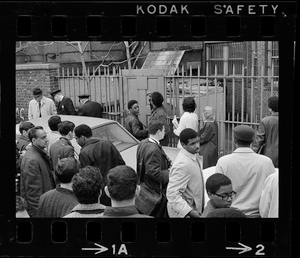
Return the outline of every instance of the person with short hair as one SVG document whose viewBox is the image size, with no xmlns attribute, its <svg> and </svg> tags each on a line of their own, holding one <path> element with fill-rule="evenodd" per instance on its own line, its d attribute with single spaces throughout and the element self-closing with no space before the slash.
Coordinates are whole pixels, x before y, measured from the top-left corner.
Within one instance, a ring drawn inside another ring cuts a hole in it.
<svg viewBox="0 0 300 258">
<path fill-rule="evenodd" d="M 125 121 L 125 128 L 135 137 L 140 141 L 148 137 L 148 131 L 139 119 L 138 117 L 139 113 L 139 106 L 137 101 L 135 100 L 130 100 L 128 103 L 128 107 L 129 113 L 126 118 Z"/>
<path fill-rule="evenodd" d="M 203 169 L 214 166 L 216 165 L 218 158 L 218 125 L 216 121 L 215 120 L 215 113 L 214 108 L 210 106 L 205 106 L 207 107 L 204 107 L 202 115 L 204 124 L 203 128 L 201 128 L 199 133 L 200 143 L 200 150 L 199 154 L 204 157 L 203 158 Z"/>
<path fill-rule="evenodd" d="M 30 141 L 28 137 L 28 133 L 29 129 L 33 128 L 34 126 L 35 125 L 28 121 L 22 121 L 19 126 L 19 131 L 21 135 L 18 137 L 17 142 L 17 147 L 20 152 L 22 152 L 27 149 L 26 148 L 27 145 L 30 144 Z"/>
<path fill-rule="evenodd" d="M 50 158 L 52 162 L 53 168 L 55 169 L 59 159 L 67 158 L 68 157 L 73 157 L 73 159 L 75 155 L 74 152 L 74 148 L 71 142 L 73 138 L 73 133 L 75 126 L 74 122 L 68 121 L 64 121 L 58 124 L 58 130 L 61 136 L 60 138 L 51 145 L 49 152 Z"/>
<path fill-rule="evenodd" d="M 93 137 L 91 128 L 84 124 L 76 126 L 74 131 L 76 140 L 78 144 L 82 147 L 80 151 L 79 158 L 80 164 L 82 168 L 88 165 L 94 166 L 99 168 L 101 172 L 103 178 L 104 184 L 106 184 L 107 176 L 108 171 L 112 168 L 119 165 L 125 165 L 125 162 L 117 148 L 109 141 L 99 138 Z M 111 202 L 109 198 L 106 194 L 102 194 L 101 199 L 101 203 L 105 205 L 110 206 Z"/>
<path fill-rule="evenodd" d="M 64 159 L 59 160 L 55 169 L 55 175 L 58 181 L 56 188 L 46 192 L 40 197 L 38 206 L 37 217 L 51 218 L 55 218 L 62 217 L 70 213 L 73 208 L 78 204 L 78 202 L 72 190 L 72 179 L 74 175 L 78 173 L 79 169 L 78 168 L 77 162 L 73 157 L 63 158 Z"/>
<path fill-rule="evenodd" d="M 53 115 L 55 116 L 51 116 L 48 120 L 48 125 L 51 131 L 47 133 L 48 143 L 47 149 L 46 149 L 48 152 L 49 153 L 51 145 L 58 140 L 61 136 L 61 135 L 58 130 L 58 126 L 61 122 L 61 117 L 57 115 Z"/>
<path fill-rule="evenodd" d="M 47 135 L 45 131 L 42 126 L 37 126 L 30 129 L 28 133 L 28 136 L 32 144 L 31 148 L 28 149 L 22 159 L 21 166 L 21 180 L 20 191 L 21 195 L 25 200 L 28 204 L 28 214 L 32 217 L 36 217 L 39 200 L 40 196 L 44 193 L 51 189 L 55 188 L 55 184 L 51 167 L 50 161 L 48 156 L 44 149 L 47 147 L 48 142 Z"/>
<path fill-rule="evenodd" d="M 236 197 L 233 199 L 231 207 L 236 208 L 243 212 L 249 218 L 260 218 L 259 209 L 259 203 L 261 192 L 263 188 L 263 185 L 267 177 L 275 172 L 275 168 L 270 158 L 266 156 L 255 153 L 250 147 L 253 141 L 255 133 L 251 127 L 246 125 L 240 125 L 233 128 L 234 138 L 234 142 L 237 147 L 233 153 L 220 157 L 216 166 L 216 173 L 221 173 L 227 176 L 231 179 L 233 188 L 237 193 Z"/>
<path fill-rule="evenodd" d="M 103 109 L 100 103 L 93 101 L 90 100 L 90 95 L 86 94 L 83 94 L 78 96 L 81 103 L 81 106 L 79 107 L 78 114 L 80 116 L 86 116 L 102 118 Z"/>
<path fill-rule="evenodd" d="M 199 125 L 198 116 L 196 112 L 195 114 L 196 104 L 195 99 L 192 97 L 185 97 L 183 101 L 182 105 L 184 113 L 182 115 L 178 124 L 177 120 L 175 115 L 175 119 L 173 119 L 173 123 L 174 127 L 173 131 L 175 135 L 179 136 L 182 130 L 186 128 L 191 128 L 195 131 L 198 132 L 199 128 L 198 129 Z M 179 139 L 177 146 L 178 148 L 182 147 Z"/>
<path fill-rule="evenodd" d="M 252 147 L 254 151 L 267 156 L 272 160 L 275 167 L 279 168 L 278 152 L 279 138 L 279 108 L 278 110 L 279 99 L 277 96 L 273 96 L 268 99 L 268 106 L 270 114 L 269 116 L 263 118 L 260 123 L 256 135 L 256 139 Z"/>
<path fill-rule="evenodd" d="M 59 88 L 50 93 L 56 103 L 58 103 L 57 106 L 57 114 L 60 115 L 77 115 L 77 113 L 74 107 L 73 102 L 70 98 L 64 96 Z"/>
<path fill-rule="evenodd" d="M 215 209 L 211 211 L 207 214 L 206 218 L 246 218 L 246 216 L 244 213 L 237 209 L 230 207 L 228 208 L 223 208 Z"/>
<path fill-rule="evenodd" d="M 69 214 L 65 215 L 64 218 L 83 218 L 100 217 L 104 210 L 105 210 L 106 206 L 100 203 L 100 197 L 102 193 L 103 185 L 103 179 L 99 168 L 92 166 L 87 166 L 80 169 L 79 173 L 74 176 L 72 180 L 72 188 L 77 200 L 80 203 L 74 207 Z"/>
<path fill-rule="evenodd" d="M 236 192 L 233 191 L 231 180 L 226 176 L 222 174 L 218 173 L 211 175 L 207 180 L 205 186 L 206 184 L 206 189 L 209 199 L 210 199 L 207 204 L 202 214 L 201 213 L 201 217 L 207 217 L 208 213 L 215 209 L 224 208 L 229 208 L 231 205 L 233 199 L 236 195 Z"/>
<path fill-rule="evenodd" d="M 130 167 L 125 165 L 121 165 L 113 168 L 108 172 L 107 177 L 107 185 L 104 189 L 106 193 L 111 199 L 112 206 L 108 207 L 104 210 L 103 217 L 116 218 L 121 217 L 125 217 L 147 218 L 151 218 L 151 216 L 140 214 L 135 205 L 135 199 L 139 194 L 140 190 L 140 186 L 138 184 L 138 180 L 137 173 Z"/>
<path fill-rule="evenodd" d="M 165 130 L 164 123 L 158 120 L 154 120 L 149 123 L 148 129 L 149 137 L 141 141 L 138 146 L 137 151 L 137 172 L 140 183 L 144 182 L 149 188 L 162 195 L 162 199 L 160 203 L 152 212 L 149 216 L 160 217 L 167 217 L 166 204 L 166 198 L 165 194 L 167 185 L 169 181 L 169 169 L 171 165 L 171 161 L 164 151 L 160 144 L 160 140 L 164 138 Z"/>
<path fill-rule="evenodd" d="M 204 181 L 201 162 L 201 158 L 199 154 L 199 138 L 196 131 L 190 128 L 185 128 L 179 135 L 182 147 L 175 160 L 170 170 L 169 181 L 167 188 L 167 197 L 168 201 L 167 205 L 168 213 L 171 218 L 199 218 L 203 212 L 204 204 Z"/>
<path fill-rule="evenodd" d="M 42 90 L 37 87 L 33 89 L 33 95 L 34 99 L 29 102 L 28 113 L 28 120 L 31 120 L 39 117 L 43 117 L 51 115 L 56 115 L 57 113 L 56 107 L 55 104 L 52 99 L 48 98 L 44 96 Z"/>
<path fill-rule="evenodd" d="M 151 121 L 158 120 L 162 122 L 163 122 L 165 130 L 165 134 L 164 138 L 160 140 L 160 144 L 163 146 L 168 146 L 169 142 L 169 137 L 170 127 L 168 123 L 166 110 L 165 109 L 162 103 L 163 103 L 164 99 L 161 93 L 159 92 L 151 92 L 153 93 L 149 94 L 150 98 L 149 100 L 151 109 L 151 115 L 149 119 L 149 124 Z"/>
</svg>

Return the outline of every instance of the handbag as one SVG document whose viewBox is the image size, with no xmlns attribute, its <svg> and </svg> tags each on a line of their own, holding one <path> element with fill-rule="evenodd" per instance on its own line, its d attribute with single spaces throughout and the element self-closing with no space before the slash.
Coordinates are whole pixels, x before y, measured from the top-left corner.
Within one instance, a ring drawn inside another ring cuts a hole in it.
<svg viewBox="0 0 300 258">
<path fill-rule="evenodd" d="M 162 200 L 162 196 L 161 192 L 159 193 L 148 187 L 145 183 L 146 182 L 142 182 L 140 185 L 140 192 L 138 196 L 137 196 L 135 200 L 135 204 L 138 210 L 144 214 L 148 215 L 152 214 L 151 213 L 155 208 L 161 201 Z"/>
</svg>

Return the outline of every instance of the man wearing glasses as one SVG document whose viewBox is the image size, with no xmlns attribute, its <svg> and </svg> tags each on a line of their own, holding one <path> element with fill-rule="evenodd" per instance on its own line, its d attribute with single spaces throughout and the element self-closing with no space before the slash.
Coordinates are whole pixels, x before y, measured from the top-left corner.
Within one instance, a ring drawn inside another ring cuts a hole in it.
<svg viewBox="0 0 300 258">
<path fill-rule="evenodd" d="M 37 87 L 38 88 L 34 88 L 33 93 L 33 95 L 34 99 L 29 102 L 28 115 L 28 120 L 31 120 L 36 118 L 41 117 L 52 115 L 56 115 L 57 113 L 56 107 L 55 104 L 52 99 L 43 96 L 43 93 L 41 89 Z"/>
<path fill-rule="evenodd" d="M 228 208 L 232 205 L 232 201 L 236 195 L 236 191 L 233 191 L 232 184 L 231 180 L 226 176 L 222 174 L 218 173 L 212 175 L 207 179 L 206 184 L 206 189 L 209 199 L 205 208 L 202 214 L 201 213 L 201 217 L 207 217 L 207 214 L 216 209 L 223 208 Z"/>
<path fill-rule="evenodd" d="M 240 210 L 249 218 L 260 218 L 259 209 L 259 202 L 264 183 L 267 177 L 273 173 L 275 173 L 275 168 L 272 161 L 269 157 L 255 153 L 250 147 L 254 139 L 255 131 L 250 126 L 244 125 L 240 125 L 233 128 L 234 138 L 234 142 L 237 147 L 233 153 L 224 156 L 219 159 L 216 166 L 216 173 L 221 173 L 227 176 L 231 179 L 233 188 L 237 193 L 236 197 L 232 202 L 232 207 Z"/>
</svg>

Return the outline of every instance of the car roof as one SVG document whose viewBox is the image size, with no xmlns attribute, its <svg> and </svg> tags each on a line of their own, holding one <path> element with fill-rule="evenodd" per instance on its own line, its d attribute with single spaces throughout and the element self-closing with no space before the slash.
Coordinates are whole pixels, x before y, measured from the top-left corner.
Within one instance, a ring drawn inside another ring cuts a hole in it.
<svg viewBox="0 0 300 258">
<path fill-rule="evenodd" d="M 62 121 L 70 121 L 74 123 L 76 127 L 77 126 L 81 124 L 86 124 L 93 129 L 94 128 L 102 125 L 118 123 L 117 121 L 101 118 L 92 117 L 84 116 L 61 115 L 60 115 Z M 48 121 L 51 116 L 47 116 L 43 117 L 30 120 L 28 121 L 34 124 L 36 126 L 42 126 L 46 132 L 50 131 L 48 124 Z M 18 131 L 18 127 L 19 125 L 20 124 L 16 125 L 16 131 Z"/>
</svg>

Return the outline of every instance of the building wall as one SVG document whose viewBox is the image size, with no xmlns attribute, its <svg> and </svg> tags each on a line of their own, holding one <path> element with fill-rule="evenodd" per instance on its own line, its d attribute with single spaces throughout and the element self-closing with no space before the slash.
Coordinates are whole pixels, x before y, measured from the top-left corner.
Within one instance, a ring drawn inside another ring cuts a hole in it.
<svg viewBox="0 0 300 258">
<path fill-rule="evenodd" d="M 40 87 L 43 92 L 43 95 L 47 97 L 51 97 L 50 92 L 55 89 L 58 89 L 58 81 L 56 77 L 57 75 L 57 69 L 59 66 L 59 64 L 28 64 L 16 65 L 16 116 L 22 116 L 26 121 L 28 118 L 28 104 L 33 98 L 32 92 L 35 87 Z"/>
</svg>

